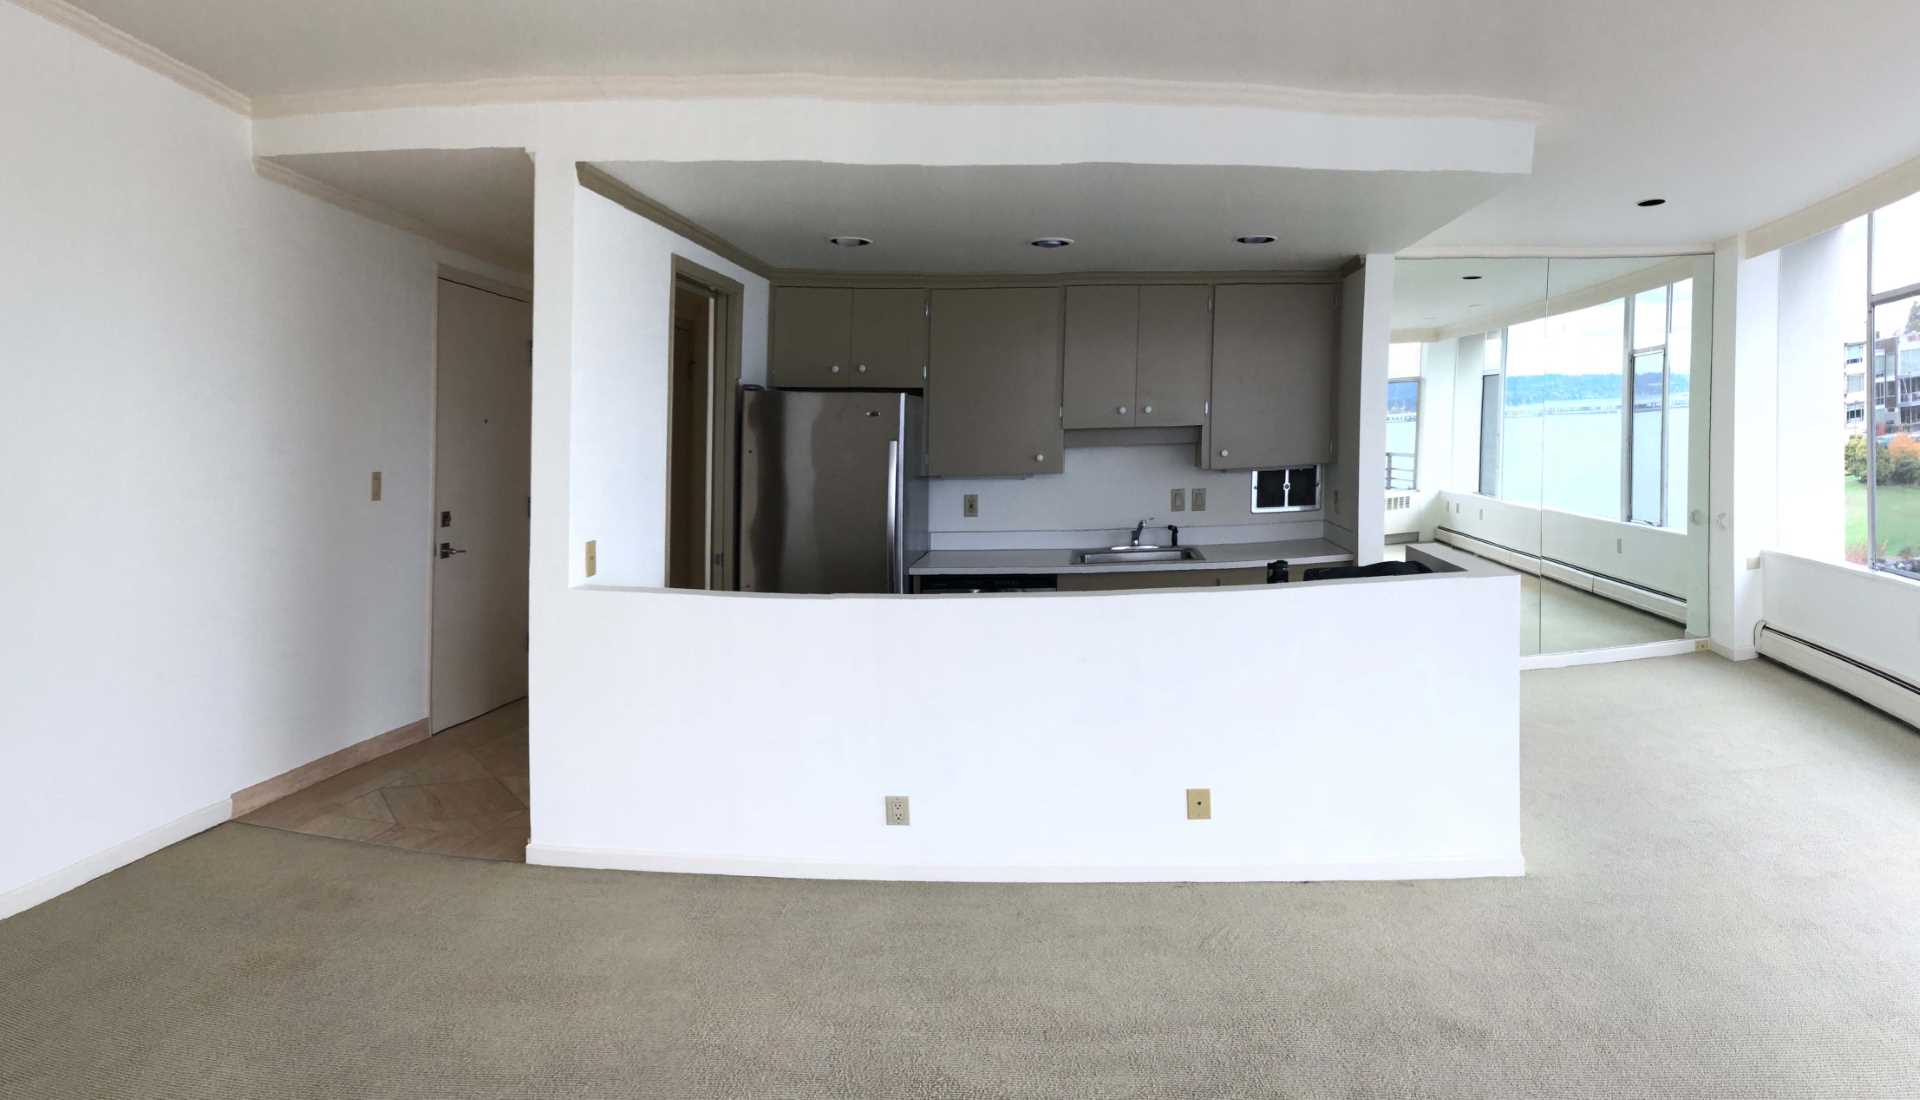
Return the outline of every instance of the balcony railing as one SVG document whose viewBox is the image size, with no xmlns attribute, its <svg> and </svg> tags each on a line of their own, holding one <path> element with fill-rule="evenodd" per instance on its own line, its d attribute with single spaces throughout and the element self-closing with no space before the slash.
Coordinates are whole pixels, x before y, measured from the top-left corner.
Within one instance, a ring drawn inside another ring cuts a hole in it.
<svg viewBox="0 0 1920 1100">
<path fill-rule="evenodd" d="M 1409 453 L 1388 451 L 1386 455 L 1386 489 L 1390 491 L 1401 490 L 1412 490 L 1416 487 L 1417 471 L 1416 455 Z"/>
</svg>

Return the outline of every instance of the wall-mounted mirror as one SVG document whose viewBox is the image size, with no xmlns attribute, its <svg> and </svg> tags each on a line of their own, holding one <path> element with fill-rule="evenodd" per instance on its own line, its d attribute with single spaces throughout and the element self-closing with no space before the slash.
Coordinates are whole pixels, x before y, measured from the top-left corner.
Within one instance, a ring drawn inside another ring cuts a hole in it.
<svg viewBox="0 0 1920 1100">
<path fill-rule="evenodd" d="M 1538 415 L 1539 388 L 1530 381 L 1541 360 L 1541 335 L 1533 330 L 1511 331 L 1514 320 L 1541 317 L 1549 291 L 1550 264 L 1544 259 L 1403 260 L 1396 263 L 1394 321 L 1388 388 L 1386 531 L 1392 556 L 1400 543 L 1436 540 L 1523 575 L 1523 593 L 1518 648 L 1523 655 L 1541 652 L 1540 511 L 1544 440 Z"/>
<path fill-rule="evenodd" d="M 1711 349 L 1712 259 L 1703 257 L 1594 259 L 1406 260 L 1396 264 L 1395 332 L 1388 394 L 1386 528 L 1390 540 L 1436 540 L 1522 575 L 1523 605 L 1519 650 L 1523 655 L 1588 650 L 1707 635 L 1707 371 Z"/>
</svg>

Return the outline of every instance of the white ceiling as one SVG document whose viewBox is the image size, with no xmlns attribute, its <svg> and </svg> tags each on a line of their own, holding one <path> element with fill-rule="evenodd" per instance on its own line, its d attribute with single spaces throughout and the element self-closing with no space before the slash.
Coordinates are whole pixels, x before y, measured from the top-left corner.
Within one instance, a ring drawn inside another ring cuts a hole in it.
<svg viewBox="0 0 1920 1100">
<path fill-rule="evenodd" d="M 1608 0 L 1250 0 L 1190 6 L 1155 0 L 980 0 L 942 5 L 879 0 L 385 0 L 195 0 L 76 0 L 80 7 L 256 98 L 428 83 L 664 75 L 707 77 L 807 73 L 849 79 L 1039 80 L 1076 77 L 1280 86 L 1331 91 L 1491 97 L 1545 104 L 1533 176 L 1429 237 L 1428 246 L 1665 246 L 1711 241 L 1768 222 L 1920 154 L 1920 112 L 1911 111 L 1911 43 L 1920 39 L 1920 5 L 1906 0 Z M 1631 205 L 1652 194 L 1672 200 L 1656 212 Z"/>
<path fill-rule="evenodd" d="M 1395 252 L 1491 194 L 1504 179 L 1475 173 L 1328 172 L 1268 168 L 1092 164 L 973 167 L 869 166 L 791 162 L 649 163 L 600 164 L 609 174 L 776 268 L 861 272 L 1046 273 L 1069 271 L 1302 270 L 1334 268 L 1358 252 Z M 1045 251 L 1027 243 L 1042 235 L 1072 238 L 1072 247 Z M 833 234 L 870 237 L 872 246 L 848 249 L 826 243 Z M 1279 241 L 1262 247 L 1236 244 L 1236 235 L 1270 233 Z"/>
<path fill-rule="evenodd" d="M 1394 266 L 1394 296 L 1392 327 L 1397 330 L 1446 328 L 1540 304 L 1549 297 L 1557 298 L 1671 261 L 1671 256 L 1622 258 L 1399 259 Z"/>
<path fill-rule="evenodd" d="M 531 160 L 523 150 L 477 149 L 473 150 L 408 150 L 284 156 L 271 159 L 301 174 L 376 203 L 432 229 L 434 236 L 455 247 L 515 271 L 532 270 L 534 178 Z"/>
</svg>

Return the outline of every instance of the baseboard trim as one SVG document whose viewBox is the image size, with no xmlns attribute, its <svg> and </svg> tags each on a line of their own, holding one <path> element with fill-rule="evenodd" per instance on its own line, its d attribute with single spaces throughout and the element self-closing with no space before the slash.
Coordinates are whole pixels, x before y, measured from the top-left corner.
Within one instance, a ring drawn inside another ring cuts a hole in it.
<svg viewBox="0 0 1920 1100">
<path fill-rule="evenodd" d="M 525 854 L 529 864 L 564 868 L 809 879 L 974 883 L 1111 883 L 1377 881 L 1524 876 L 1524 859 L 1520 854 L 1498 857 L 1347 863 L 1299 863 L 1264 865 L 1197 866 L 985 866 L 840 863 L 799 860 L 772 860 L 530 843 Z"/>
<path fill-rule="evenodd" d="M 59 870 L 0 895 L 0 919 L 11 917 L 180 841 L 227 821 L 231 813 L 231 801 L 223 799 L 85 858 Z"/>
<path fill-rule="evenodd" d="M 1524 671 L 1612 663 L 1693 653 L 1708 648 L 1703 639 L 1693 638 L 1682 638 L 1591 650 L 1521 656 L 1520 669 Z"/>
<path fill-rule="evenodd" d="M 1743 661 L 1757 659 L 1760 655 L 1756 647 L 1729 646 L 1717 641 L 1713 641 L 1709 644 L 1713 652 L 1726 659 L 1734 661 Z"/>
<path fill-rule="evenodd" d="M 416 721 L 359 742 L 234 793 L 231 798 L 231 817 L 239 818 L 279 799 L 311 786 L 360 764 L 428 738 L 428 718 Z"/>
</svg>

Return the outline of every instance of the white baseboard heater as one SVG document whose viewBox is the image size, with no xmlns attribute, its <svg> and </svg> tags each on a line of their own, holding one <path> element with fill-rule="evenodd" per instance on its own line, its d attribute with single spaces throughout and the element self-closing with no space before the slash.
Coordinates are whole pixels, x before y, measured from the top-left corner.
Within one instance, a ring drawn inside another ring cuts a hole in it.
<svg viewBox="0 0 1920 1100">
<path fill-rule="evenodd" d="M 1684 625 L 1688 622 L 1687 602 L 1672 595 L 1594 572 L 1573 564 L 1520 551 L 1444 527 L 1436 528 L 1437 540 L 1519 571 L 1546 578 Z"/>
<path fill-rule="evenodd" d="M 1811 642 L 1763 624 L 1756 633 L 1756 648 L 1761 655 L 1820 680 L 1877 708 L 1912 726 L 1920 728 L 1920 687 L 1864 663 L 1834 652 Z"/>
</svg>

